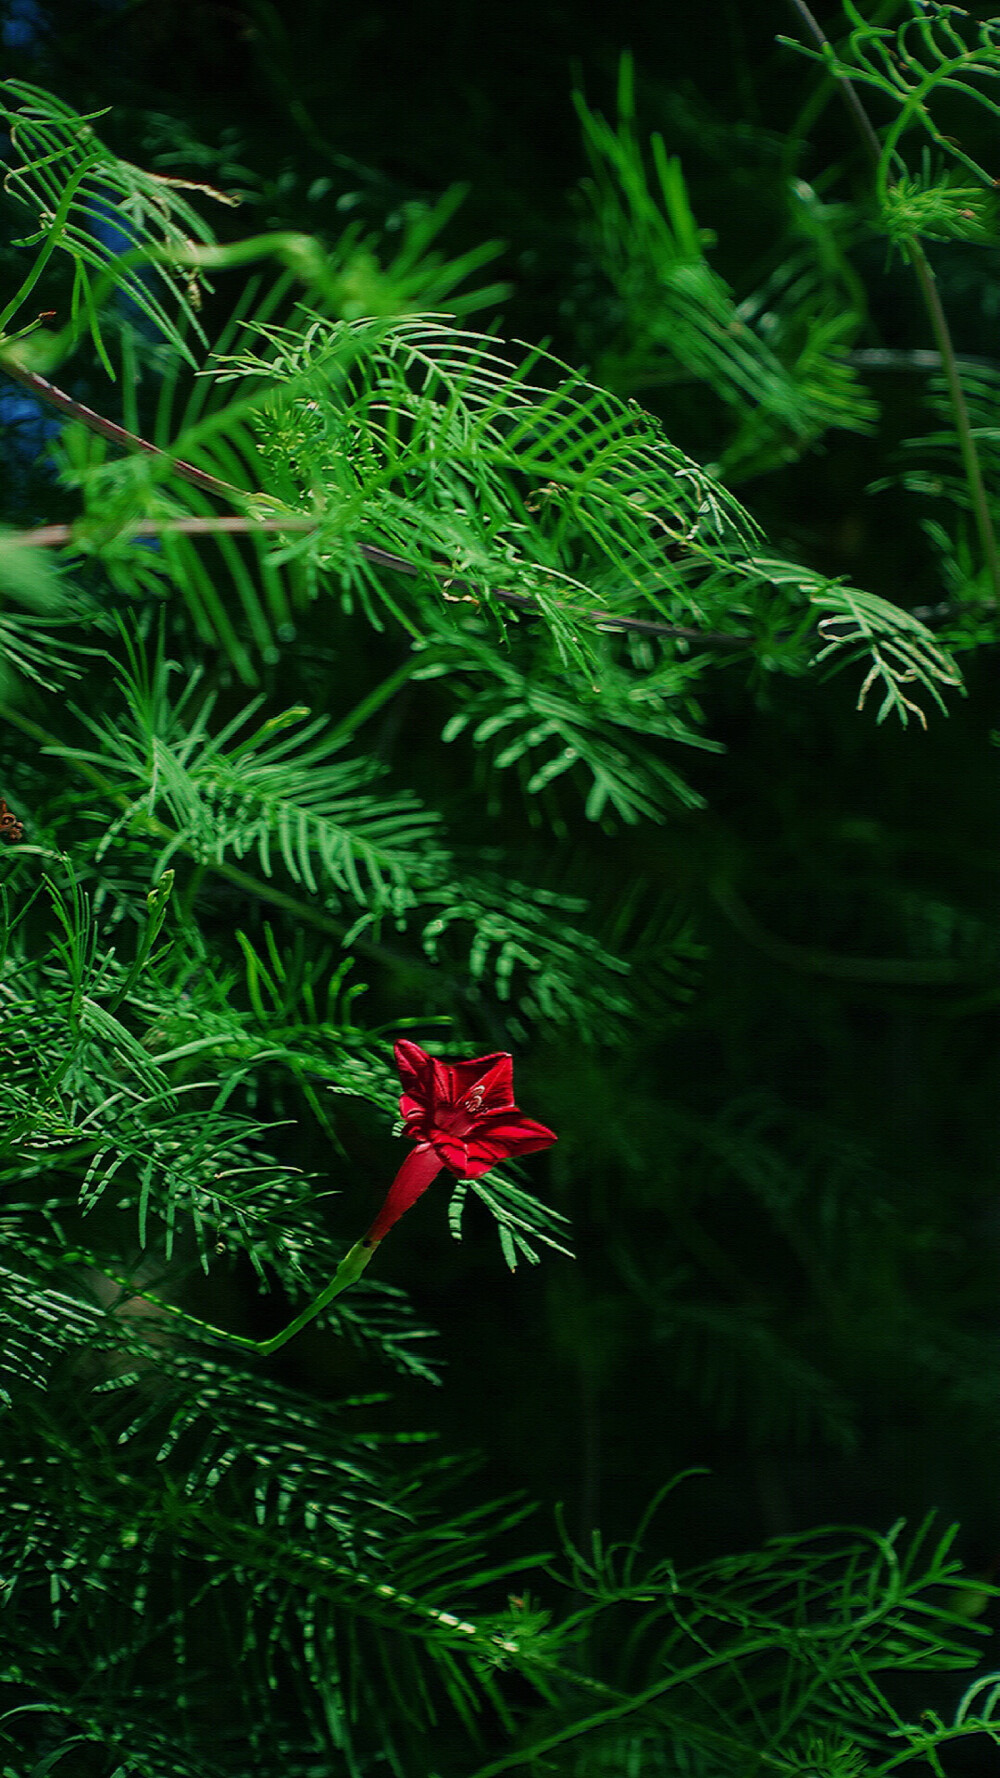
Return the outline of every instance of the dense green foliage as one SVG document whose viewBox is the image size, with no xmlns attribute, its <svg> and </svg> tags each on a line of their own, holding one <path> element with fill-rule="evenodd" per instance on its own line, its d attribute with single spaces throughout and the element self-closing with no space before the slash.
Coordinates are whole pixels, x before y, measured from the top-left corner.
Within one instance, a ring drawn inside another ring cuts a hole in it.
<svg viewBox="0 0 1000 1778">
<path fill-rule="evenodd" d="M 996 1351 L 986 1066 L 996 958 L 981 838 L 982 662 L 997 630 L 995 362 L 954 353 L 934 249 L 997 261 L 993 182 L 980 135 L 1000 68 L 1000 29 L 918 0 L 863 18 L 848 1 L 836 49 L 810 35 L 785 67 L 801 113 L 783 130 L 687 117 L 682 87 L 643 98 L 631 55 L 621 57 L 613 117 L 576 92 L 577 183 L 552 226 L 565 262 L 548 347 L 512 344 L 505 307 L 543 302 L 495 279 L 500 244 L 452 234 L 472 185 L 421 198 L 318 137 L 275 10 L 253 10 L 260 51 L 308 149 L 337 175 L 259 174 L 238 135 L 205 147 L 186 118 L 105 115 L 16 75 L 0 86 L 10 136 L 0 351 L 8 473 L 0 538 L 1 962 L 0 1769 L 6 1778 L 536 1774 L 835 1778 L 972 1771 L 1000 1745 L 999 1684 L 984 1642 L 995 1531 Z M 444 1057 L 513 1050 L 520 1104 L 559 1132 L 557 1148 L 471 1181 L 439 1179 L 363 1276 L 272 1362 L 254 1349 L 319 1295 L 374 1213 L 399 1162 L 392 1041 L 405 1033 Z M 831 466 L 893 512 L 908 567 L 857 548 L 850 569 L 806 501 Z M 683 146 L 756 159 L 760 209 L 714 247 Z M 806 179 L 809 132 L 847 139 L 825 110 L 847 92 L 863 157 Z M 879 310 L 887 281 L 924 299 L 923 345 L 885 345 Z M 915 379 L 913 437 L 892 435 L 892 375 Z M 970 1524 L 963 1578 L 951 1519 Z M 541 241 L 545 193 L 524 224 Z M 479 1441 L 490 1473 L 457 1454 Z"/>
</svg>

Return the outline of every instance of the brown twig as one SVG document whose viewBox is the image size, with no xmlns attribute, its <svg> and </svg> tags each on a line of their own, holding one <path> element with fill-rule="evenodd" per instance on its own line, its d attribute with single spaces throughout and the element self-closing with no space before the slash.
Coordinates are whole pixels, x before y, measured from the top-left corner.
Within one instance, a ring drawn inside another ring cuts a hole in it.
<svg viewBox="0 0 1000 1778">
<path fill-rule="evenodd" d="M 8 357 L 3 360 L 1 368 L 9 376 L 29 389 L 41 400 L 80 421 L 92 430 L 124 449 L 144 454 L 161 460 L 169 455 L 163 450 L 104 417 L 58 388 L 46 379 Z M 245 492 L 180 459 L 173 459 L 171 467 L 184 479 L 211 493 L 246 498 Z"/>
<path fill-rule="evenodd" d="M 139 521 L 121 528 L 118 534 L 129 538 L 167 534 L 193 535 L 275 533 L 291 531 L 304 532 L 315 530 L 317 521 L 304 516 L 291 515 L 281 519 L 261 519 L 209 516 L 175 519 Z M 75 524 L 53 524 L 13 534 L 5 538 L 5 547 L 16 546 L 43 548 L 65 547 L 80 542 L 80 527 Z"/>
</svg>

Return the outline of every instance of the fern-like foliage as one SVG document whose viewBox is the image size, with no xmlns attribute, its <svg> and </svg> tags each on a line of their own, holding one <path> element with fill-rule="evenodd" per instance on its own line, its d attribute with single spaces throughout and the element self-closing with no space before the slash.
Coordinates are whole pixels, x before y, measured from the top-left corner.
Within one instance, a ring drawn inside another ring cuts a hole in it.
<svg viewBox="0 0 1000 1778">
<path fill-rule="evenodd" d="M 282 1387 L 205 1358 L 170 1352 L 147 1320 L 111 1321 L 94 1309 L 89 1361 L 73 1355 L 71 1322 L 62 1342 L 71 1370 L 91 1369 L 87 1416 L 74 1412 L 68 1380 L 49 1388 L 45 1409 L 31 1412 L 22 1386 L 7 1454 L 7 1634 L 24 1625 L 13 1681 L 16 1693 L 39 1719 L 30 1742 L 40 1755 L 58 1744 L 59 1719 L 90 1726 L 106 1757 L 122 1747 L 115 1711 L 129 1696 L 129 1729 L 142 1770 L 204 1770 L 200 1748 L 222 1700 L 205 1666 L 208 1652 L 221 1637 L 230 1655 L 223 1730 L 214 1737 L 215 1770 L 228 1771 L 249 1757 L 270 1763 L 270 1737 L 277 1733 L 303 1758 L 333 1755 L 352 1773 L 368 1770 L 374 1746 L 400 1770 L 443 1705 L 455 1709 L 470 1729 L 498 1692 L 489 1671 L 502 1661 L 501 1638 L 443 1605 L 500 1579 L 504 1568 L 484 1563 L 483 1542 L 524 1515 L 507 1507 L 433 1523 L 433 1500 L 448 1472 L 440 1462 L 402 1464 L 389 1446 L 350 1424 L 365 1404 L 324 1409 Z M 71 1694 L 72 1650 L 82 1636 L 90 1647 L 90 1678 L 84 1694 Z M 62 1450 L 66 1493 L 63 1499 L 42 1480 L 48 1452 Z M 12 1503 L 33 1486 L 46 1492 L 46 1508 L 25 1523 Z M 257 1715 L 260 1694 L 275 1688 L 284 1701 L 266 1723 Z M 173 1727 L 157 1732 L 155 1704 L 170 1688 Z M 67 1544 L 63 1517 L 73 1499 L 75 1531 Z M 242 1599 L 238 1621 L 230 1613 L 234 1596 Z"/>
<path fill-rule="evenodd" d="M 845 43 L 838 49 L 828 43 L 818 51 L 784 38 L 792 47 L 823 62 L 830 73 L 876 91 L 889 101 L 894 116 L 878 148 L 877 191 L 885 232 L 897 246 L 916 236 L 977 241 L 993 237 L 992 174 L 938 121 L 933 102 L 941 94 L 996 115 L 997 103 L 991 90 L 1000 75 L 1000 31 L 995 20 L 978 21 L 964 9 L 938 0 L 905 0 L 904 17 L 898 27 L 866 19 L 852 0 L 843 0 L 850 28 Z M 907 167 L 902 142 L 915 129 L 923 139 L 918 170 Z M 974 183 L 960 187 L 953 176 L 939 170 L 950 162 L 964 169 Z M 933 169 L 925 151 L 928 137 L 940 159 Z"/>
<path fill-rule="evenodd" d="M 720 456 L 727 481 L 796 459 L 830 426 L 868 432 L 877 412 L 846 358 L 861 320 L 856 304 L 857 286 L 843 264 L 833 207 L 824 207 L 802 181 L 793 191 L 790 214 L 793 236 L 788 255 L 762 290 L 740 304 L 706 257 L 714 237 L 696 224 L 678 157 L 669 156 L 660 132 L 650 138 L 651 177 L 638 135 L 632 58 L 625 54 L 619 67 L 617 128 L 575 97 L 592 174 L 582 193 L 588 209 L 581 245 L 613 290 L 617 313 L 610 343 L 597 352 L 597 373 L 611 387 L 631 395 L 695 379 L 723 401 L 739 421 L 737 435 Z"/>
<path fill-rule="evenodd" d="M 31 212 L 35 230 L 20 243 L 23 247 L 41 244 L 29 274 L 0 314 L 0 331 L 19 312 L 56 250 L 69 256 L 73 270 L 70 325 L 72 337 L 85 328 L 109 374 L 114 375 L 102 332 L 101 311 L 111 291 L 121 290 L 156 330 L 178 350 L 191 354 L 178 319 L 203 340 L 198 316 L 199 296 L 196 275 L 182 271 L 177 262 L 191 243 L 211 241 L 211 230 L 183 192 L 196 191 L 227 202 L 224 194 L 186 180 L 147 172 L 117 157 L 101 140 L 93 126 L 101 111 L 83 117 L 45 91 L 21 81 L 8 80 L 0 88 L 0 112 L 7 124 L 19 157 L 5 175 L 4 189 Z M 122 240 L 135 259 L 122 261 Z"/>
<path fill-rule="evenodd" d="M 545 1757 L 555 1770 L 589 1775 L 614 1772 L 629 1758 L 654 1771 L 744 1773 L 749 1741 L 755 1762 L 781 1773 L 885 1774 L 930 1752 L 958 1726 L 902 1724 L 882 1688 L 882 1677 L 919 1661 L 931 1641 L 943 1663 L 966 1664 L 967 1624 L 954 1605 L 953 1530 L 940 1534 L 929 1520 L 908 1535 L 900 1523 L 883 1537 L 841 1526 L 775 1540 L 765 1550 L 684 1572 L 669 1562 L 641 1558 L 651 1518 L 672 1483 L 653 1503 L 633 1544 L 605 1548 L 597 1536 L 587 1552 L 566 1541 L 577 1635 L 588 1640 L 602 1676 L 585 1714 L 557 1705 L 542 1716 L 533 1736 L 511 1755 L 477 1767 L 474 1778 L 495 1778 Z M 998 1741 L 987 1687 L 969 1696 L 969 1729 Z M 881 1714 L 895 1724 L 884 1738 L 874 1725 Z M 929 1582 L 940 1589 L 929 1611 L 924 1591 Z"/>
<path fill-rule="evenodd" d="M 812 609 L 826 613 L 817 624 L 821 643 L 814 657 L 816 665 L 840 659 L 864 660 L 868 669 L 858 697 L 858 709 L 863 708 L 871 688 L 878 684 L 882 693 L 876 719 L 881 722 L 893 711 L 905 726 L 911 714 L 926 728 L 924 709 L 915 699 L 921 691 L 943 710 L 944 690 L 961 688 L 961 678 L 954 659 L 923 622 L 905 610 L 880 597 L 785 564 L 762 561 L 756 564 L 763 575 L 794 584 L 808 597 Z"/>
<path fill-rule="evenodd" d="M 199 695 L 199 673 L 193 673 L 175 701 L 169 697 L 169 680 L 180 668 L 159 656 L 150 669 L 136 647 L 130 646 L 128 673 L 120 678 L 124 712 L 99 722 L 80 712 L 83 723 L 103 745 L 95 752 L 77 750 L 73 756 L 106 765 L 114 759 L 114 790 L 127 803 L 123 814 L 105 835 L 99 853 L 112 842 L 117 827 L 162 810 L 175 832 L 154 867 L 160 875 L 181 845 L 200 863 L 255 853 L 263 876 L 271 877 L 278 857 L 291 881 L 316 895 L 322 882 L 335 906 L 354 901 L 377 919 L 383 912 L 400 913 L 406 905 L 405 884 L 417 858 L 432 872 L 442 856 L 435 848 L 437 820 L 408 798 L 379 799 L 363 794 L 376 772 L 369 761 L 334 761 L 339 742 L 327 739 L 328 724 L 298 707 L 251 726 L 264 700 L 259 696 L 213 733 L 209 731 L 216 697 Z"/>
<path fill-rule="evenodd" d="M 902 720 L 960 683 L 947 649 L 908 611 L 776 554 L 727 483 L 797 458 L 831 426 L 865 430 L 874 412 L 846 357 L 864 312 L 848 266 L 849 222 L 801 190 L 799 231 L 743 306 L 709 267 L 679 164 L 655 138 L 649 180 L 625 61 L 617 132 L 579 104 L 593 174 L 591 238 L 624 316 L 594 374 L 453 323 L 501 290 L 462 291 L 496 245 L 445 256 L 435 245 L 461 194 L 410 211 L 394 258 L 354 226 L 336 243 L 283 230 L 220 245 L 196 205 L 207 188 L 121 161 L 68 105 L 18 81 L 1 89 L 14 148 L 6 193 L 31 214 L 33 262 L 1 318 L 0 366 L 70 418 L 51 454 L 67 524 L 14 512 L 0 539 L 0 1406 L 6 1435 L 0 1477 L 0 1742 L 5 1778 L 234 1778 L 627 1771 L 879 1774 L 965 1734 L 996 1739 L 996 1691 L 974 1679 L 953 1723 L 906 1724 L 883 1674 L 973 1666 L 978 1638 L 958 1609 L 949 1536 L 828 1530 L 696 1569 L 631 1550 L 525 1556 L 520 1502 L 469 1503 L 468 1472 L 419 1430 L 387 1430 L 372 1372 L 435 1385 L 447 1374 L 407 1293 L 372 1270 L 318 1313 L 312 1371 L 305 1341 L 271 1369 L 268 1328 L 302 1330 L 399 1169 L 392 1041 L 407 1032 L 447 1060 L 513 1047 L 532 1114 L 531 1060 L 568 1056 L 573 1118 L 605 1125 L 610 1057 L 625 1074 L 685 1001 L 704 948 L 658 854 L 633 872 L 631 841 L 701 807 L 720 669 L 797 674 L 855 661 Z M 766 1437 L 850 1443 L 856 1421 L 845 1392 L 757 1302 L 694 1289 L 687 1262 L 667 1282 L 635 1273 L 635 1297 L 718 1423 L 751 1415 Z M 701 1193 L 738 1187 L 780 1250 L 817 1274 L 801 1189 L 814 1157 L 782 1163 L 765 1118 L 682 1131 L 661 1113 L 657 1157 L 701 1147 Z M 507 1266 L 570 1250 L 570 1220 L 547 1199 L 549 1156 L 427 1191 L 427 1242 L 492 1217 Z M 630 395 L 680 378 L 710 383 L 735 428 L 706 468 Z M 43 380 L 89 337 L 98 370 L 120 372 L 123 424 Z M 199 310 L 201 280 L 260 262 L 217 338 L 206 355 Z M 615 1133 L 627 1169 L 699 1246 L 698 1205 L 670 1204 L 635 1128 Z M 63 260 L 72 270 L 68 322 L 47 336 L 24 310 Z M 951 1377 L 957 1350 L 928 1330 L 920 1358 L 927 1376 Z"/>
<path fill-rule="evenodd" d="M 514 363 L 499 353 L 493 340 L 444 329 L 432 317 L 384 324 L 337 325 L 315 318 L 302 333 L 262 328 L 266 349 L 229 356 L 218 375 L 265 378 L 277 387 L 262 407 L 266 452 L 279 486 L 298 481 L 300 502 L 322 490 L 323 522 L 318 544 L 322 559 L 324 535 L 344 548 L 363 539 L 434 578 L 439 597 L 488 599 L 493 587 L 529 597 L 567 662 L 590 663 L 592 650 L 581 607 L 594 604 L 592 572 L 611 569 L 619 583 L 616 601 L 602 578 L 598 603 L 611 619 L 642 590 L 641 569 L 652 560 L 657 530 L 694 552 L 723 549 L 754 533 L 739 505 L 666 439 L 651 418 L 537 353 Z M 371 569 L 357 565 L 359 597 L 376 581 Z M 530 382 L 531 373 L 552 368 L 555 387 Z"/>
</svg>

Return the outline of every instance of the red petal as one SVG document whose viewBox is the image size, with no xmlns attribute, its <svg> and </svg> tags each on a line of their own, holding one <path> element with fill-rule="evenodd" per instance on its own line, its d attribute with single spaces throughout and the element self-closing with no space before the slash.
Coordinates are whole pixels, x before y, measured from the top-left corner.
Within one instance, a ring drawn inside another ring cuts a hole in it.
<svg viewBox="0 0 1000 1778">
<path fill-rule="evenodd" d="M 552 1131 L 521 1114 L 513 1100 L 512 1057 L 505 1051 L 452 1064 L 430 1056 L 418 1045 L 402 1038 L 393 1046 L 401 1084 L 400 1111 L 411 1139 L 431 1146 L 439 1161 L 460 1177 L 476 1178 L 509 1157 L 543 1150 L 558 1139 Z M 394 1184 L 386 1208 L 387 1214 L 396 1189 Z"/>
<path fill-rule="evenodd" d="M 479 1107 L 483 1113 L 512 1112 L 516 1110 L 513 1095 L 513 1057 L 508 1053 L 497 1053 L 449 1066 L 449 1071 L 452 1076 L 452 1104 L 456 1105 L 473 1093 L 478 1097 Z"/>
<path fill-rule="evenodd" d="M 407 1040 L 398 1040 L 394 1046 L 394 1053 L 403 1091 L 422 1104 L 427 1105 L 433 1099 L 433 1059 L 417 1045 Z"/>
<path fill-rule="evenodd" d="M 557 1139 L 554 1133 L 540 1124 L 517 1114 L 517 1121 L 504 1117 L 482 1120 L 464 1139 L 435 1129 L 429 1133 L 429 1139 L 442 1162 L 460 1177 L 477 1178 L 508 1158 L 539 1151 L 553 1144 Z"/>
<path fill-rule="evenodd" d="M 398 1040 L 393 1049 L 403 1091 L 400 1101 L 401 1114 L 409 1126 L 419 1113 L 432 1114 L 437 1108 L 452 1109 L 477 1089 L 481 1108 L 487 1112 L 514 1111 L 512 1079 L 512 1055 L 502 1052 L 452 1064 L 430 1056 L 417 1045 L 407 1040 Z"/>
<path fill-rule="evenodd" d="M 400 1097 L 399 1104 L 400 1112 L 406 1126 L 406 1134 L 414 1139 L 423 1139 L 433 1127 L 433 1107 L 405 1093 Z"/>
</svg>

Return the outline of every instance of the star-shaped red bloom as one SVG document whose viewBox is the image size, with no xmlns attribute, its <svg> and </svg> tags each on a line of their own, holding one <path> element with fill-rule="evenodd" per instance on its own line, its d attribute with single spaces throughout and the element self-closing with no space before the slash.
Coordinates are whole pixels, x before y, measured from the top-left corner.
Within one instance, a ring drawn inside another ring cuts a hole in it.
<svg viewBox="0 0 1000 1778">
<path fill-rule="evenodd" d="M 443 1166 L 462 1178 L 477 1178 L 508 1157 L 542 1150 L 557 1140 L 555 1133 L 520 1113 L 513 1099 L 511 1054 L 500 1053 L 452 1064 L 431 1057 L 412 1041 L 400 1040 L 395 1044 L 395 1057 L 403 1090 L 399 1105 L 408 1135 L 417 1145 L 396 1176 L 381 1210 L 363 1242 L 373 1247 L 426 1189 Z"/>
<path fill-rule="evenodd" d="M 403 1090 L 399 1104 L 408 1135 L 419 1142 L 429 1142 L 445 1166 L 460 1177 L 475 1178 L 509 1157 L 541 1150 L 557 1140 L 553 1132 L 523 1115 L 514 1103 L 512 1083 L 512 1055 L 502 1052 L 451 1065 L 427 1054 L 416 1044 L 403 1039 L 395 1044 L 395 1057 Z"/>
</svg>

